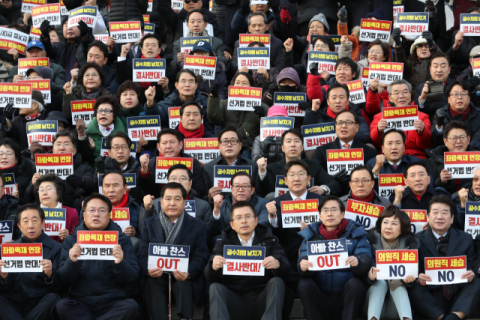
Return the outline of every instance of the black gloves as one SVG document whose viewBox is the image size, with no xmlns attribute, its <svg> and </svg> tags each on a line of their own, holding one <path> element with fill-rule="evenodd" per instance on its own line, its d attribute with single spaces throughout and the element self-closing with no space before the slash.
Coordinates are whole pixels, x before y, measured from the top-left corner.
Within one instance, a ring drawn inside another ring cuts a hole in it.
<svg viewBox="0 0 480 320">
<path fill-rule="evenodd" d="M 343 183 L 347 183 L 349 181 L 350 177 L 348 174 L 348 173 L 345 169 L 332 176 L 335 180 L 342 184 Z"/>
<path fill-rule="evenodd" d="M 425 12 L 427 12 L 433 17 L 435 15 L 436 11 L 435 5 L 432 0 L 427 0 L 425 3 Z"/>
<path fill-rule="evenodd" d="M 307 101 L 299 103 L 298 107 L 300 108 L 298 109 L 305 111 L 312 108 L 312 102 L 310 101 Z"/>
<path fill-rule="evenodd" d="M 83 38 L 87 36 L 89 32 L 90 34 L 92 30 L 92 29 L 88 27 L 86 23 L 83 21 L 79 21 L 78 26 L 79 31 L 80 29 L 80 36 Z"/>
<path fill-rule="evenodd" d="M 219 97 L 219 87 L 217 83 L 215 83 L 210 86 L 210 95 L 215 98 Z"/>
<path fill-rule="evenodd" d="M 445 120 L 446 114 L 444 109 L 442 108 L 438 109 L 437 108 L 436 115 L 436 125 L 439 126 L 443 126 L 445 124 Z"/>
<path fill-rule="evenodd" d="M 278 89 L 278 87 L 275 81 L 269 86 L 268 94 L 272 97 L 273 100 L 274 94 Z"/>
<path fill-rule="evenodd" d="M 268 0 L 268 4 L 272 11 L 272 12 L 277 13 L 281 10 L 279 8 L 280 2 L 279 0 Z"/>
<path fill-rule="evenodd" d="M 249 14 L 250 12 L 250 1 L 248 0 L 241 0 L 240 3 L 240 10 L 245 14 Z"/>
<path fill-rule="evenodd" d="M 343 25 L 347 23 L 347 11 L 344 5 L 338 12 L 337 15 L 339 19 L 340 25 Z"/>
<path fill-rule="evenodd" d="M 309 66 L 310 72 L 312 75 L 317 76 L 319 75 L 318 70 L 318 63 L 311 63 Z"/>
<path fill-rule="evenodd" d="M 78 187 L 83 188 L 85 184 L 84 180 L 81 176 L 73 174 L 73 175 L 68 176 L 66 179 L 67 184 L 74 188 Z"/>
<path fill-rule="evenodd" d="M 266 113 L 264 108 L 260 105 L 261 106 L 256 106 L 254 107 L 255 111 L 254 110 L 255 114 L 256 114 L 260 117 L 264 117 Z"/>
<path fill-rule="evenodd" d="M 477 76 L 472 76 L 468 77 L 468 85 L 471 86 L 476 86 L 480 85 L 480 78 Z"/>
<path fill-rule="evenodd" d="M 430 49 L 431 48 L 435 46 L 435 44 L 433 38 L 433 34 L 429 31 L 424 31 L 421 36 L 427 40 L 427 43 Z"/>
<path fill-rule="evenodd" d="M 43 39 L 49 41 L 50 38 L 49 33 L 50 22 L 48 20 L 44 20 L 41 25 L 40 28 L 41 34 Z"/>
<path fill-rule="evenodd" d="M 14 104 L 12 103 L 8 103 L 4 110 L 4 113 L 7 121 L 11 122 L 15 116 L 16 116 L 19 114 L 19 110 L 18 108 L 14 108 Z"/>
<path fill-rule="evenodd" d="M 400 46 L 402 41 L 401 38 L 401 32 L 400 28 L 395 28 L 392 33 L 392 38 L 394 39 L 396 46 Z"/>
</svg>

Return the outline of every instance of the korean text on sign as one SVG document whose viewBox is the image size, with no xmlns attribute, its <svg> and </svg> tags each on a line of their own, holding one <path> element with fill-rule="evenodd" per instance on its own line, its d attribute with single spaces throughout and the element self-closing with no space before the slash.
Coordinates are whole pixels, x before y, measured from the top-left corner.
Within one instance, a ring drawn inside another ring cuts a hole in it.
<svg viewBox="0 0 480 320">
<path fill-rule="evenodd" d="M 335 66 L 337 62 L 338 58 L 338 53 L 334 52 L 313 51 L 309 51 L 308 56 L 308 65 L 310 66 L 311 63 L 318 63 L 318 72 L 326 71 L 333 76 L 335 73 Z M 308 67 L 308 73 L 311 71 Z"/>
<path fill-rule="evenodd" d="M 139 141 L 140 137 L 144 137 L 148 141 L 156 141 L 158 133 L 161 129 L 160 116 L 140 116 L 138 117 L 128 117 L 127 119 L 128 135 L 132 141 Z"/>
<path fill-rule="evenodd" d="M 165 59 L 133 59 L 132 68 L 133 66 L 133 82 L 153 82 L 157 83 L 160 79 L 165 76 L 166 63 Z"/>
<path fill-rule="evenodd" d="M 413 130 L 417 130 L 414 126 L 414 121 L 418 119 L 418 106 L 406 106 L 404 107 L 393 107 L 383 108 L 383 119 L 387 120 L 387 127 L 384 131 L 388 131 L 392 129 L 396 129 L 406 131 Z"/>
<path fill-rule="evenodd" d="M 461 276 L 466 273 L 467 261 L 467 256 L 456 256 L 454 257 L 439 257 L 425 258 L 425 274 L 430 277 L 433 281 L 427 281 L 427 285 L 446 285 L 460 283 L 465 283 L 469 281 L 466 278 L 461 280 Z"/>
<path fill-rule="evenodd" d="M 264 276 L 265 270 L 262 263 L 265 258 L 265 247 L 253 246 L 245 247 L 247 246 L 238 246 L 224 245 L 224 257 L 226 260 L 226 264 L 223 268 L 223 275 L 261 276 Z"/>
<path fill-rule="evenodd" d="M 183 164 L 189 169 L 193 172 L 193 158 L 173 157 L 156 157 L 156 178 L 155 183 L 168 183 L 167 174 L 170 167 L 176 164 Z"/>
<path fill-rule="evenodd" d="M 423 228 L 427 222 L 427 211 L 425 210 L 413 209 L 405 209 L 401 210 L 403 211 L 407 214 L 410 219 L 411 223 L 411 229 L 412 233 L 417 233 L 423 231 Z"/>
<path fill-rule="evenodd" d="M 139 40 L 142 36 L 141 27 L 140 21 L 123 21 L 119 22 L 110 22 L 109 24 L 110 36 L 114 39 L 116 43 L 126 43 L 135 42 Z"/>
<path fill-rule="evenodd" d="M 239 47 L 248 47 L 249 44 L 253 42 L 258 42 L 262 43 L 266 46 L 264 47 L 270 48 L 271 38 L 270 34 L 239 34 Z"/>
<path fill-rule="evenodd" d="M 184 144 L 184 153 L 192 157 L 205 164 L 209 162 L 214 159 L 220 155 L 218 144 L 218 138 L 197 138 L 195 139 L 185 139 Z"/>
<path fill-rule="evenodd" d="M 136 187 L 136 174 L 134 173 L 123 173 L 123 176 L 126 183 L 127 189 L 128 190 L 129 190 Z M 104 174 L 98 174 L 98 184 L 99 194 L 103 194 L 102 186 Z"/>
<path fill-rule="evenodd" d="M 463 32 L 464 36 L 479 36 L 480 34 L 480 14 L 473 14 L 463 13 L 465 14 L 460 14 L 460 27 L 459 31 Z"/>
<path fill-rule="evenodd" d="M 387 85 L 396 80 L 403 79 L 403 70 L 404 66 L 403 63 L 385 62 L 380 63 L 371 63 L 369 69 L 369 79 L 379 79 L 379 83 Z"/>
<path fill-rule="evenodd" d="M 193 48 L 197 42 L 204 42 L 212 44 L 212 37 L 205 36 L 207 37 L 184 37 L 180 38 L 180 51 L 185 53 L 189 55 Z"/>
<path fill-rule="evenodd" d="M 404 280 L 408 276 L 413 276 L 418 279 L 418 250 L 376 250 L 376 268 L 381 269 L 377 273 L 377 280 Z"/>
<path fill-rule="evenodd" d="M 45 146 L 52 146 L 54 137 L 58 130 L 58 124 L 56 120 L 42 120 L 40 121 L 31 121 L 26 123 L 26 132 L 28 140 L 28 144 L 30 148 L 31 143 L 35 141 L 39 143 L 40 145 Z"/>
<path fill-rule="evenodd" d="M 23 13 L 31 13 L 33 8 L 37 7 L 38 6 L 45 5 L 47 2 L 47 0 L 22 0 L 22 4 L 21 11 Z"/>
<path fill-rule="evenodd" d="M 445 169 L 449 171 L 452 175 L 452 179 L 471 179 L 474 173 L 474 169 L 480 164 L 480 152 L 476 151 L 470 152 L 444 152 L 444 159 Z"/>
<path fill-rule="evenodd" d="M 286 183 L 284 175 L 276 175 L 275 184 L 275 197 L 277 197 L 286 193 L 289 192 L 289 189 Z M 314 186 L 314 178 L 311 178 L 307 186 L 307 188 Z"/>
<path fill-rule="evenodd" d="M 6 266 L 1 267 L 1 272 L 6 273 L 20 273 L 43 272 L 43 267 L 39 264 L 43 258 L 43 249 L 41 243 L 26 244 L 12 243 L 5 243 L 1 245 L 2 259 L 6 264 Z"/>
<path fill-rule="evenodd" d="M 294 118 L 288 117 L 280 117 L 274 116 L 276 117 L 262 117 L 260 120 L 260 141 L 264 141 L 266 137 L 271 137 L 271 136 L 279 138 L 282 136 L 283 132 L 290 129 L 294 127 Z"/>
<path fill-rule="evenodd" d="M 365 103 L 366 101 L 364 87 L 361 79 L 360 79 L 344 83 L 347 85 L 347 86 L 349 90 L 350 102 L 357 104 Z"/>
<path fill-rule="evenodd" d="M 13 223 L 15 223 L 11 220 L 0 220 L 0 245 L 3 243 L 7 242 L 12 241 L 13 229 Z"/>
<path fill-rule="evenodd" d="M 396 185 L 401 185 L 405 186 L 404 175 L 400 173 L 401 174 L 380 174 L 379 173 L 378 178 L 379 195 L 385 198 L 389 198 L 390 195 L 394 193 L 394 189 Z"/>
<path fill-rule="evenodd" d="M 428 30 L 429 18 L 429 13 L 415 13 L 409 12 L 407 13 L 398 13 L 396 20 L 396 26 L 401 29 L 401 34 L 405 36 L 408 39 L 412 40 L 421 35 L 423 32 Z"/>
<path fill-rule="evenodd" d="M 274 105 L 279 105 L 284 107 L 287 111 L 289 117 L 305 117 L 305 111 L 299 108 L 299 104 L 307 101 L 306 93 L 298 93 L 278 92 L 274 92 Z"/>
<path fill-rule="evenodd" d="M 56 154 L 40 154 L 36 153 L 35 156 L 36 172 L 42 175 L 49 174 L 55 174 L 61 178 L 65 180 L 69 176 L 73 174 L 73 157 L 72 153 Z"/>
<path fill-rule="evenodd" d="M 17 190 L 14 173 L 4 173 L 5 180 L 4 191 L 5 189 L 5 194 L 14 196 L 13 195 Z"/>
<path fill-rule="evenodd" d="M 59 231 L 66 228 L 66 209 L 62 208 L 43 208 L 45 215 L 45 225 L 44 229 L 45 233 L 49 236 L 59 236 Z"/>
<path fill-rule="evenodd" d="M 6 104 L 13 103 L 15 108 L 31 108 L 32 94 L 32 84 L 13 83 L 5 84 L 0 84 L 0 107 L 6 107 Z"/>
<path fill-rule="evenodd" d="M 391 26 L 392 22 L 390 21 L 375 20 L 365 19 L 361 19 L 359 41 L 366 42 L 372 42 L 378 39 L 385 43 L 389 43 Z"/>
<path fill-rule="evenodd" d="M 310 200 L 287 201 L 281 201 L 281 216 L 283 228 L 301 228 L 301 222 L 308 224 L 318 221 L 319 217 L 318 204 L 318 199 L 308 199 Z"/>
<path fill-rule="evenodd" d="M 231 192 L 231 177 L 237 172 L 241 171 L 245 172 L 250 175 L 252 175 L 252 166 L 235 166 L 219 165 L 215 165 L 214 168 L 214 186 L 222 188 L 222 192 Z"/>
<path fill-rule="evenodd" d="M 239 69 L 245 67 L 250 70 L 257 70 L 260 68 L 264 68 L 268 70 L 270 69 L 270 48 L 264 47 L 253 47 L 241 48 L 237 48 L 238 64 Z"/>
<path fill-rule="evenodd" d="M 183 68 L 186 69 L 192 70 L 196 76 L 200 75 L 205 80 L 215 80 L 216 65 L 217 59 L 216 57 L 194 56 L 186 55 Z"/>
<path fill-rule="evenodd" d="M 37 66 L 48 67 L 50 66 L 49 62 L 49 58 L 22 58 L 18 59 L 18 74 L 21 75 L 25 76 L 27 70 L 33 68 Z"/>
<path fill-rule="evenodd" d="M 474 240 L 479 233 L 480 235 L 480 202 L 467 201 L 465 207 L 465 232 L 471 234 L 473 238 Z"/>
<path fill-rule="evenodd" d="M 180 108 L 182 107 L 171 107 L 167 110 L 169 110 L 169 128 L 174 129 L 176 129 L 180 122 Z"/>
<path fill-rule="evenodd" d="M 262 92 L 262 88 L 250 87 L 240 87 L 230 86 L 228 93 L 228 101 L 227 110 L 242 111 L 255 111 L 254 107 L 261 106 Z"/>
<path fill-rule="evenodd" d="M 69 11 L 68 28 L 72 27 L 77 26 L 79 21 L 84 21 L 87 25 L 89 27 L 94 29 L 95 25 L 97 17 L 97 10 L 98 10 L 96 6 L 83 6 Z"/>
<path fill-rule="evenodd" d="M 341 269 L 349 268 L 351 266 L 345 264 L 345 262 L 348 257 L 348 250 L 347 243 L 346 239 L 335 239 L 337 240 L 314 241 L 307 241 L 307 249 L 308 261 L 313 264 L 313 268 L 309 268 L 309 271 L 319 271 Z"/>
<path fill-rule="evenodd" d="M 125 232 L 125 230 L 129 225 L 130 227 L 130 217 L 129 208 L 113 208 L 110 216 L 111 220 L 117 224 L 122 230 L 122 232 Z"/>
<path fill-rule="evenodd" d="M 318 147 L 332 142 L 337 138 L 336 134 L 334 121 L 330 123 L 326 123 L 309 125 L 305 125 L 301 127 L 302 132 L 304 137 L 304 150 L 306 151 L 310 150 L 314 150 Z"/>
<path fill-rule="evenodd" d="M 95 100 L 82 100 L 78 101 L 72 101 L 71 103 L 72 117 L 72 124 L 75 125 L 78 118 L 83 119 L 86 125 L 87 125 L 93 120 L 94 116 L 94 108 Z"/>
<path fill-rule="evenodd" d="M 379 205 L 358 201 L 352 199 L 348 199 L 346 207 L 345 216 L 343 217 L 357 222 L 363 224 L 366 230 L 374 228 L 379 215 L 384 209 L 384 207 Z"/>
<path fill-rule="evenodd" d="M 26 48 L 28 41 L 29 35 L 17 30 L 4 27 L 0 27 L 0 49 L 8 50 L 12 49 L 16 49 L 20 54 L 25 55 Z"/>
<path fill-rule="evenodd" d="M 41 80 L 21 80 L 17 82 L 33 85 L 32 86 L 32 90 L 41 92 L 44 100 L 44 103 L 47 104 L 51 103 L 51 92 L 50 79 L 43 79 Z"/>
<path fill-rule="evenodd" d="M 149 243 L 148 269 L 152 269 L 159 268 L 166 272 L 173 272 L 177 270 L 181 272 L 188 273 L 189 255 L 190 246 L 159 244 Z"/>
<path fill-rule="evenodd" d="M 81 247 L 81 256 L 77 258 L 80 260 L 117 260 L 113 255 L 113 250 L 114 246 L 118 244 L 118 231 L 77 231 L 77 242 Z"/>
<path fill-rule="evenodd" d="M 343 170 L 347 170 L 348 174 L 356 167 L 364 164 L 363 149 L 329 149 L 331 150 L 326 150 L 327 154 L 327 167 L 329 175 L 333 175 Z"/>
<path fill-rule="evenodd" d="M 41 24 L 45 21 L 49 21 L 50 25 L 53 26 L 57 25 L 61 25 L 60 3 L 55 3 L 53 4 L 48 4 L 32 8 L 32 20 L 34 28 L 40 28 Z"/>
</svg>

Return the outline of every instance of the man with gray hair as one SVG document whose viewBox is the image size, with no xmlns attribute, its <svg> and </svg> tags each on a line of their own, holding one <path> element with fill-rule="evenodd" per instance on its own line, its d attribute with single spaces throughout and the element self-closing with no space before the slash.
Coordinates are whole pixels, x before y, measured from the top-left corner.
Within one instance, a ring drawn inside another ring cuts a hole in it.
<svg viewBox="0 0 480 320">
<path fill-rule="evenodd" d="M 468 201 L 476 202 L 480 201 L 480 164 L 474 168 L 471 183 L 465 186 L 457 192 L 452 195 L 452 199 L 457 207 L 457 216 L 460 224 L 463 228 L 465 224 L 465 214 L 466 202 Z"/>
<path fill-rule="evenodd" d="M 405 131 L 406 138 L 405 141 L 405 155 L 411 155 L 423 159 L 427 157 L 424 149 L 431 148 L 432 144 L 431 139 L 431 124 L 428 115 L 419 111 L 418 114 L 418 120 L 413 121 L 414 130 Z M 388 85 L 387 90 L 389 97 L 389 101 L 386 107 L 394 107 L 415 106 L 415 102 L 413 101 L 411 96 L 412 88 L 410 83 L 403 79 L 393 81 Z M 370 133 L 372 141 L 376 148 L 380 149 L 382 145 L 382 137 L 388 126 L 387 121 L 383 117 L 383 111 L 374 116 L 373 120 L 370 126 Z M 380 96 L 376 87 L 371 88 L 367 91 L 366 104 L 375 108 L 380 109 Z"/>
</svg>

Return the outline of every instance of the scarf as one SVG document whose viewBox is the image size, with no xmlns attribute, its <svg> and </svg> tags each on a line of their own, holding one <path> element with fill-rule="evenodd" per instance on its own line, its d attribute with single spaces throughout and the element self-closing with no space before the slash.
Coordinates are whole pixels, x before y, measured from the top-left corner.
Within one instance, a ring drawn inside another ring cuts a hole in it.
<svg viewBox="0 0 480 320">
<path fill-rule="evenodd" d="M 463 117 L 463 121 L 466 121 L 468 117 L 468 115 L 470 111 L 470 106 L 468 106 L 463 113 L 460 113 L 455 111 L 450 107 L 449 106 L 449 110 L 453 118 L 455 118 L 457 116 L 462 115 Z"/>
<path fill-rule="evenodd" d="M 380 236 L 382 247 L 385 250 L 395 250 L 399 248 L 400 241 L 400 237 L 398 237 L 390 244 L 382 237 L 384 236 Z M 403 285 L 402 281 L 400 280 L 386 280 L 390 290 L 394 291 L 399 287 Z"/>
<path fill-rule="evenodd" d="M 209 36 L 207 31 L 205 29 L 204 31 L 198 32 L 191 32 L 189 31 L 187 35 L 187 37 L 196 37 Z"/>
<path fill-rule="evenodd" d="M 128 193 L 129 192 L 125 193 L 123 198 L 119 205 L 113 207 L 116 208 L 126 208 L 127 206 L 129 197 Z"/>
<path fill-rule="evenodd" d="M 333 119 L 335 119 L 336 115 L 328 106 L 327 108 L 327 115 Z M 346 110 L 349 110 L 349 106 L 347 104 Z"/>
<path fill-rule="evenodd" d="M 319 230 L 320 235 L 324 237 L 326 240 L 330 240 L 337 239 L 344 233 L 349 223 L 350 222 L 346 219 L 342 219 L 340 224 L 337 227 L 337 228 L 331 231 L 327 231 L 323 223 L 320 225 Z"/>
<path fill-rule="evenodd" d="M 364 202 L 371 203 L 374 198 L 375 195 L 373 190 L 372 189 L 370 196 L 369 194 L 366 198 L 362 199 L 361 199 L 357 197 L 351 192 L 350 197 L 351 195 L 351 198 L 355 200 Z"/>
<path fill-rule="evenodd" d="M 151 85 L 152 87 L 152 82 L 140 82 L 141 87 L 145 89 L 148 89 Z M 141 58 L 142 59 L 146 59 L 146 58 L 142 53 Z M 161 59 L 160 55 L 159 55 L 154 59 Z M 154 85 L 157 84 L 158 81 L 154 81 Z"/>
<path fill-rule="evenodd" d="M 186 212 L 182 212 L 182 213 L 179 217 L 174 226 L 173 224 L 165 214 L 162 209 L 159 213 L 159 218 L 164 231 L 166 240 L 165 239 L 165 244 L 175 244 L 176 239 L 180 230 L 182 226 L 185 213 Z"/>
<path fill-rule="evenodd" d="M 25 116 L 25 118 L 28 122 L 29 121 L 35 120 L 40 117 L 41 113 L 38 114 L 30 116 Z"/>
<path fill-rule="evenodd" d="M 61 209 L 62 207 L 62 203 L 59 201 L 57 201 L 57 205 L 54 207 L 53 208 L 57 209 Z M 41 204 L 40 203 L 40 207 L 43 208 L 47 208 L 47 207 Z"/>
<path fill-rule="evenodd" d="M 108 126 L 106 127 L 102 125 L 98 124 L 99 130 L 101 134 L 105 137 L 109 135 L 114 129 L 114 124 L 113 122 Z"/>
<path fill-rule="evenodd" d="M 122 107 L 120 109 L 120 115 L 124 116 L 126 118 L 131 117 L 135 117 L 140 115 L 144 110 L 144 106 L 140 103 L 134 107 L 132 108 L 127 108 L 129 109 Z"/>
<path fill-rule="evenodd" d="M 82 84 L 81 89 L 81 96 L 83 100 L 93 100 L 100 96 L 102 88 L 100 85 L 99 88 L 98 88 L 89 92 L 87 92 L 85 87 Z"/>
<path fill-rule="evenodd" d="M 187 139 L 194 138 L 203 138 L 204 134 L 204 126 L 202 123 L 200 126 L 197 130 L 193 131 L 189 131 L 184 128 L 182 124 L 182 122 L 180 122 L 178 127 L 178 131 L 180 131 Z"/>
</svg>

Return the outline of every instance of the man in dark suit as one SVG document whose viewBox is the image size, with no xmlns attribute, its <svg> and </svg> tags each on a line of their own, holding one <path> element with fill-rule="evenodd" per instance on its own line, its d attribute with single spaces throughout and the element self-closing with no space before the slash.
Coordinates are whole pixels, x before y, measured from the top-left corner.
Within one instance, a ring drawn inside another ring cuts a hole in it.
<svg viewBox="0 0 480 320">
<path fill-rule="evenodd" d="M 303 134 L 297 129 L 290 129 L 282 133 L 282 143 L 281 148 L 285 155 L 285 158 L 277 162 L 271 164 L 267 164 L 267 158 L 261 158 L 257 160 L 257 164 L 259 172 L 260 187 L 259 191 L 263 197 L 264 196 L 271 192 L 275 192 L 276 175 L 284 175 L 284 168 L 287 163 L 295 159 L 300 159 L 303 151 Z M 311 172 L 310 173 L 314 180 L 314 186 L 309 187 L 309 191 L 315 193 L 322 195 L 329 195 L 331 194 L 340 195 L 341 189 L 340 184 L 327 173 L 319 164 L 318 160 L 302 159 L 308 165 Z"/>
<path fill-rule="evenodd" d="M 477 305 L 480 297 L 480 280 L 475 278 L 475 273 L 472 269 L 475 256 L 474 243 L 471 235 L 452 227 L 454 219 L 454 203 L 450 198 L 442 195 L 432 197 L 428 209 L 428 228 L 417 234 L 420 241 L 420 247 L 418 251 L 419 271 L 419 276 L 409 291 L 410 300 L 413 308 L 422 318 L 456 320 L 466 318 Z M 467 283 L 444 285 L 429 285 L 428 281 L 432 281 L 431 277 L 426 275 L 424 262 L 426 257 L 450 257 L 463 255 L 467 256 L 467 271 L 460 278 L 469 280 Z"/>
<path fill-rule="evenodd" d="M 149 243 L 190 246 L 188 272 L 174 271 L 172 278 L 172 294 L 177 303 L 177 313 L 180 318 L 193 319 L 194 300 L 198 305 L 202 293 L 203 279 L 202 273 L 208 259 L 207 236 L 207 229 L 203 222 L 190 216 L 185 211 L 187 192 L 181 184 L 174 182 L 168 182 L 161 191 L 161 210 L 158 214 L 148 218 L 143 222 L 141 233 L 141 241 L 139 253 L 140 274 L 145 278 L 143 292 L 149 314 L 152 319 L 168 319 L 166 298 L 169 288 L 168 277 L 162 268 L 148 269 Z"/>
</svg>

